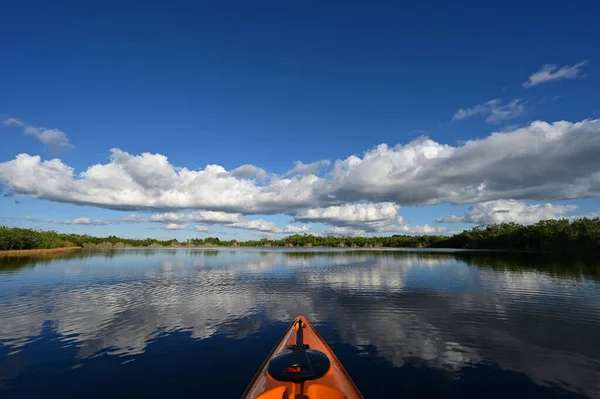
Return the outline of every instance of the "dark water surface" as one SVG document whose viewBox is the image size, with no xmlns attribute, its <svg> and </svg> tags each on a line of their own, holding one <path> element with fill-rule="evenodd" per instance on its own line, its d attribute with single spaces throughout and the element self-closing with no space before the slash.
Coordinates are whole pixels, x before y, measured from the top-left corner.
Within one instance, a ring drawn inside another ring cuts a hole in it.
<svg viewBox="0 0 600 399">
<path fill-rule="evenodd" d="M 239 398 L 264 358 L 295 315 L 305 314 L 323 335 L 367 398 L 414 397 L 600 397 L 600 287 L 597 267 L 589 262 L 571 263 L 538 256 L 495 253 L 368 251 L 318 251 L 239 249 L 184 249 L 176 250 L 143 250 L 79 251 L 57 259 L 0 259 L 0 398 L 68 397 L 97 398 L 166 397 L 173 398 L 210 397 Z"/>
</svg>

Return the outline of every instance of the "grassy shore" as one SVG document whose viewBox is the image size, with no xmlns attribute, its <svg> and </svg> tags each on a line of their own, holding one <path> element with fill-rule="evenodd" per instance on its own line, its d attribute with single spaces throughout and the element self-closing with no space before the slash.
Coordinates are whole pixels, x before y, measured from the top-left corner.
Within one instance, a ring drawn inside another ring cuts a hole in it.
<svg viewBox="0 0 600 399">
<path fill-rule="evenodd" d="M 42 249 L 38 249 L 16 250 L 6 250 L 0 251 L 0 258 L 5 257 L 11 257 L 34 256 L 41 256 L 46 255 L 59 254 L 81 249 L 81 247 L 60 247 L 62 248 Z"/>
</svg>

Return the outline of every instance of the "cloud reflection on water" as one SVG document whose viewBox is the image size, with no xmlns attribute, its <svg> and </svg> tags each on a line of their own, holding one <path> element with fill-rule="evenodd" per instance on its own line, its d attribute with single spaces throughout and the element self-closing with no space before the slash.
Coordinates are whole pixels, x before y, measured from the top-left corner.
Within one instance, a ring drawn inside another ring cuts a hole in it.
<svg viewBox="0 0 600 399">
<path fill-rule="evenodd" d="M 174 331 L 189 331 L 194 339 L 207 339 L 218 333 L 226 334 L 230 339 L 241 339 L 266 327 L 263 323 L 286 322 L 298 314 L 304 314 L 316 323 L 324 323 L 335 330 L 341 342 L 361 348 L 374 347 L 377 354 L 396 367 L 417 361 L 427 366 L 455 373 L 466 367 L 482 362 L 494 362 L 504 369 L 525 373 L 538 384 L 557 384 L 572 389 L 583 389 L 589 396 L 600 391 L 598 367 L 600 348 L 595 344 L 600 333 L 600 289 L 595 281 L 560 278 L 545 273 L 501 271 L 468 267 L 451 253 L 373 252 L 293 252 L 246 250 L 203 250 L 142 252 L 125 250 L 108 256 L 99 251 L 90 253 L 87 259 L 54 260 L 46 267 L 27 270 L 17 275 L 0 275 L 0 288 L 4 293 L 0 300 L 0 343 L 16 350 L 39 337 L 43 327 L 49 323 L 65 342 L 76 347 L 79 360 L 107 352 L 114 355 L 134 355 L 143 353 L 150 342 L 162 334 Z"/>
</svg>

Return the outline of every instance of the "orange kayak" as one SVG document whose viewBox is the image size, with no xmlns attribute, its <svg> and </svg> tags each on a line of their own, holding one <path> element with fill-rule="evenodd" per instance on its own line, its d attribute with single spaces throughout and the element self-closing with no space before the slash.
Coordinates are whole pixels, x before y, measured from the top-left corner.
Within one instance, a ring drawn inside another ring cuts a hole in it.
<svg viewBox="0 0 600 399">
<path fill-rule="evenodd" d="M 318 399 L 322 398 L 337 399 L 362 399 L 363 397 L 331 349 L 310 323 L 302 316 L 298 316 L 275 346 L 262 365 L 243 395 L 241 399 Z"/>
</svg>

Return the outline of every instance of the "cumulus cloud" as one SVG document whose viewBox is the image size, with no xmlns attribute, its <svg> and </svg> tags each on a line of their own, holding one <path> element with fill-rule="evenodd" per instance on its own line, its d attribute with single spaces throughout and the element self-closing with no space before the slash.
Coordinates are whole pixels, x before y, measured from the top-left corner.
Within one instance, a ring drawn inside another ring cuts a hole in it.
<svg viewBox="0 0 600 399">
<path fill-rule="evenodd" d="M 500 132 L 456 146 L 438 143 L 423 137 L 403 145 L 390 146 L 383 144 L 361 154 L 336 161 L 325 176 L 297 175 L 288 178 L 272 175 L 267 184 L 260 185 L 255 180 L 237 177 L 219 165 L 208 165 L 202 169 L 194 170 L 172 165 L 164 155 L 145 153 L 136 156 L 114 148 L 108 163 L 93 165 L 80 174 L 57 158 L 44 161 L 38 156 L 21 154 L 12 160 L 0 163 L 0 181 L 9 186 L 13 193 L 42 199 L 114 209 L 176 211 L 185 209 L 228 214 L 284 214 L 298 218 L 344 222 L 343 216 L 335 217 L 308 210 L 350 206 L 361 214 L 356 204 L 375 203 L 381 213 L 398 205 L 435 204 L 439 203 L 470 204 L 504 199 L 543 201 L 595 197 L 600 195 L 600 120 L 586 120 L 576 123 L 563 121 L 551 123 L 537 121 L 523 128 Z M 160 221 L 167 223 L 209 223 L 204 217 L 174 216 Z M 364 219 L 363 225 L 377 225 L 377 220 Z"/>
<path fill-rule="evenodd" d="M 369 223 L 374 223 L 391 220 L 396 217 L 399 206 L 389 202 L 384 203 L 370 203 L 348 204 L 341 206 L 331 206 L 326 208 L 308 209 L 296 215 L 296 219 L 305 221 L 334 223 L 339 221 L 346 222 L 353 222 L 355 221 Z"/>
<path fill-rule="evenodd" d="M 305 164 L 300 161 L 294 161 L 295 167 L 285 173 L 285 176 L 301 175 L 316 174 L 322 169 L 330 165 L 332 163 L 328 160 L 321 160 L 311 163 Z"/>
<path fill-rule="evenodd" d="M 585 120 L 577 123 L 561 121 L 550 124 L 537 121 L 528 126 L 511 131 L 494 133 L 483 139 L 471 140 L 458 147 L 440 144 L 430 139 L 422 138 L 405 145 L 392 147 L 381 145 L 365 153 L 363 157 L 353 156 L 335 163 L 327 183 L 327 197 L 346 202 L 358 199 L 388 201 L 403 205 L 443 203 L 464 204 L 504 199 L 549 201 L 600 196 L 600 124 L 600 120 Z"/>
<path fill-rule="evenodd" d="M 187 229 L 188 225 L 189 224 L 168 223 L 163 226 L 163 229 L 168 230 L 182 230 Z"/>
<path fill-rule="evenodd" d="M 0 181 L 6 181 L 16 193 L 30 194 L 34 197 L 63 202 L 94 205 L 114 209 L 205 209 L 217 211 L 256 213 L 277 213 L 281 210 L 309 205 L 314 198 L 313 191 L 319 178 L 315 176 L 300 176 L 290 179 L 275 179 L 266 187 L 260 187 L 253 180 L 237 178 L 218 165 L 207 165 L 204 169 L 195 171 L 171 165 L 164 155 L 146 153 L 136 156 L 117 149 L 112 149 L 109 164 L 96 164 L 76 176 L 74 170 L 57 159 L 42 161 L 40 157 L 23 154 L 18 155 L 15 160 L 0 164 Z"/>
<path fill-rule="evenodd" d="M 398 214 L 399 206 L 389 202 L 383 203 L 368 203 L 348 204 L 340 206 L 332 206 L 324 208 L 317 208 L 309 209 L 299 212 L 294 218 L 299 221 L 323 223 L 338 226 L 359 228 L 361 230 L 365 230 L 375 232 L 387 231 L 392 230 L 403 224 L 403 220 Z"/>
<path fill-rule="evenodd" d="M 41 127 L 37 127 L 15 118 L 8 118 L 3 121 L 4 125 L 9 126 L 13 126 L 22 128 L 25 135 L 34 137 L 49 147 L 50 151 L 55 154 L 75 148 L 69 141 L 65 132 L 58 129 L 49 129 Z"/>
<path fill-rule="evenodd" d="M 462 120 L 473 116 L 480 115 L 487 116 L 486 121 L 490 123 L 496 123 L 515 118 L 521 115 L 525 112 L 525 106 L 520 99 L 515 99 L 504 105 L 501 99 L 494 99 L 485 103 L 479 104 L 469 108 L 459 109 L 454 115 L 453 120 Z"/>
<path fill-rule="evenodd" d="M 513 222 L 521 224 L 532 224 L 541 220 L 562 218 L 567 213 L 575 210 L 578 207 L 574 205 L 556 205 L 547 203 L 543 204 L 527 205 L 525 202 L 512 200 L 497 200 L 484 202 L 470 207 L 465 214 L 461 216 L 453 215 L 437 219 L 436 222 L 443 223 L 473 223 L 482 225 Z"/>
<path fill-rule="evenodd" d="M 326 224 L 336 226 L 325 231 L 325 235 L 348 236 L 373 235 L 381 233 L 430 234 L 446 232 L 445 227 L 435 227 L 427 225 L 410 225 L 398 214 L 399 206 L 388 202 L 383 203 L 362 203 L 311 209 L 298 213 L 295 218 L 300 221 Z"/>
<path fill-rule="evenodd" d="M 431 234 L 443 234 L 447 232 L 447 229 L 443 227 L 438 227 L 427 225 L 420 225 L 410 226 L 406 224 L 398 225 L 394 231 L 395 233 L 410 234 L 422 234 L 426 235 Z M 328 236 L 347 237 L 368 237 L 378 235 L 376 233 L 358 228 L 350 227 L 333 227 L 324 231 L 324 235 Z"/>
<path fill-rule="evenodd" d="M 199 224 L 195 226 L 194 229 L 196 232 L 206 232 L 210 230 L 210 226 L 201 224 Z"/>
<path fill-rule="evenodd" d="M 556 64 L 544 64 L 539 70 L 532 73 L 527 81 L 523 83 L 523 87 L 529 88 L 541 84 L 562 79 L 574 79 L 586 76 L 581 69 L 584 66 L 588 63 L 588 59 L 571 66 L 564 66 L 559 68 Z"/>
<path fill-rule="evenodd" d="M 268 177 L 268 173 L 263 169 L 250 164 L 246 164 L 239 167 L 231 171 L 231 176 L 242 179 L 255 179 L 258 181 L 265 181 Z"/>
</svg>

